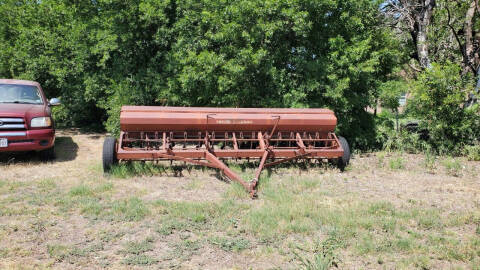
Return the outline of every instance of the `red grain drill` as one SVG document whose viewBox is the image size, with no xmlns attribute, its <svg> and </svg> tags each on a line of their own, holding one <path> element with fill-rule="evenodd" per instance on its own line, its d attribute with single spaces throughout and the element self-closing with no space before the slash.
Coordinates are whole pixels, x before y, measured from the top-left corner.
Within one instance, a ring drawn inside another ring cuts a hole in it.
<svg viewBox="0 0 480 270">
<path fill-rule="evenodd" d="M 306 159 L 327 159 L 336 162 L 341 170 L 349 163 L 350 153 L 347 141 L 342 137 L 338 137 L 333 133 L 337 123 L 337 119 L 332 111 L 327 109 L 282 109 L 260 108 L 218 108 L 123 106 L 120 115 L 121 132 L 118 141 L 108 136 L 105 140 L 103 150 L 103 166 L 106 173 L 117 160 L 177 160 L 219 169 L 230 179 L 239 183 L 253 196 L 262 168 L 301 158 Z M 245 181 L 223 163 L 222 159 L 242 159 L 240 158 L 261 159 L 254 178 L 250 181 Z"/>
</svg>

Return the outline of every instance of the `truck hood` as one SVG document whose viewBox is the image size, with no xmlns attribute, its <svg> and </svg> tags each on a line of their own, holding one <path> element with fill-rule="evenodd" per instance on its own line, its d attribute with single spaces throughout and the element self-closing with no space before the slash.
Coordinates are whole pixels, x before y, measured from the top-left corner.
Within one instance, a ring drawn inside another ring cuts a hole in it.
<svg viewBox="0 0 480 270">
<path fill-rule="evenodd" d="M 46 106 L 42 104 L 38 105 L 34 104 L 20 104 L 4 103 L 0 103 L 0 117 L 21 117 L 29 120 L 34 117 L 48 116 L 47 109 L 46 111 Z"/>
</svg>

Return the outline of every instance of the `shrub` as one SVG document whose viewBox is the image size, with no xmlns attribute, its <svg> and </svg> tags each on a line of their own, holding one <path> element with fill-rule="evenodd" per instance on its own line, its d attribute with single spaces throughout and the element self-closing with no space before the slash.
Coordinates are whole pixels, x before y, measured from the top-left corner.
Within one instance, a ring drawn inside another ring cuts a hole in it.
<svg viewBox="0 0 480 270">
<path fill-rule="evenodd" d="M 466 145 L 464 148 L 464 152 L 469 161 L 480 161 L 480 144 L 478 143 L 474 145 Z"/>
<path fill-rule="evenodd" d="M 444 166 L 448 175 L 455 176 L 459 176 L 461 171 L 462 167 L 461 163 L 457 160 L 453 158 L 450 157 L 450 158 L 444 160 L 442 163 Z"/>
<path fill-rule="evenodd" d="M 425 159 L 423 164 L 429 173 L 435 173 L 436 167 L 436 160 L 437 158 L 435 154 L 431 150 L 427 150 L 425 153 Z"/>
<path fill-rule="evenodd" d="M 405 167 L 403 158 L 399 157 L 395 158 L 394 158 L 389 161 L 389 165 L 390 169 L 394 170 L 398 170 L 406 168 Z"/>
<path fill-rule="evenodd" d="M 480 111 L 478 104 L 465 109 L 462 106 L 468 93 L 472 92 L 474 83 L 469 76 L 461 76 L 461 68 L 455 64 L 448 63 L 444 65 L 433 64 L 432 68 L 424 71 L 412 85 L 413 92 L 412 93 L 413 98 L 409 104 L 410 108 L 415 115 L 425 120 L 421 122 L 421 126 L 427 129 L 429 133 L 429 137 L 428 141 L 439 153 L 461 154 L 461 145 L 472 145 L 480 135 L 480 119 L 479 115 Z"/>
</svg>

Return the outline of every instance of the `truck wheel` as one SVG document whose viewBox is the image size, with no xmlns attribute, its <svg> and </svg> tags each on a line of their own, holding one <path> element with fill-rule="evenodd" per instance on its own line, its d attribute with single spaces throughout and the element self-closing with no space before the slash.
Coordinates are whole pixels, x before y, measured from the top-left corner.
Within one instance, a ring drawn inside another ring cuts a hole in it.
<svg viewBox="0 0 480 270">
<path fill-rule="evenodd" d="M 38 157 L 39 155 L 40 160 L 45 161 L 47 161 L 55 159 L 55 148 L 53 145 L 52 147 L 42 151 L 38 152 Z"/>
<path fill-rule="evenodd" d="M 344 137 L 338 136 L 338 139 L 341 146 L 343 148 L 344 152 L 343 156 L 338 159 L 338 163 L 337 164 L 338 168 L 342 171 L 344 171 L 345 167 L 349 164 L 350 157 L 351 155 L 349 145 L 347 141 Z"/>
<path fill-rule="evenodd" d="M 118 161 L 116 157 L 116 139 L 112 137 L 106 137 L 104 141 L 103 148 L 103 154 L 102 158 L 103 162 L 103 168 L 104 172 L 109 172 L 110 168 L 111 169 L 112 165 L 116 164 Z"/>
</svg>

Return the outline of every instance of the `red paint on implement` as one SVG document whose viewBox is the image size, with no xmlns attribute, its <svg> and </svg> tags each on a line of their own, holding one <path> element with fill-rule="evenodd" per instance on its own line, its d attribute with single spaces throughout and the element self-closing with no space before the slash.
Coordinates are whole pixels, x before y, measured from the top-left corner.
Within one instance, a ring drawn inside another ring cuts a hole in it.
<svg viewBox="0 0 480 270">
<path fill-rule="evenodd" d="M 337 123 L 337 119 L 332 111 L 327 109 L 294 109 L 228 108 L 149 107 L 145 106 L 123 106 L 120 114 L 121 134 L 116 151 L 116 158 L 122 160 L 177 160 L 220 169 L 228 178 L 241 184 L 251 195 L 255 197 L 255 188 L 262 170 L 266 166 L 270 166 L 300 158 L 317 159 L 336 159 L 342 157 L 344 152 L 337 138 L 333 132 Z M 252 181 L 245 181 L 223 163 L 220 159 L 258 158 L 261 162 Z"/>
<path fill-rule="evenodd" d="M 337 123 L 337 119 L 332 111 L 325 109 L 272 109 L 246 108 L 239 109 L 227 108 L 192 108 L 191 112 L 187 108 L 177 107 L 156 107 L 124 106 L 121 111 L 120 120 L 122 131 L 264 131 L 271 131 L 273 126 L 278 122 L 276 131 L 290 131 L 295 132 L 300 131 L 323 132 L 327 133 L 333 131 Z"/>
</svg>

